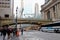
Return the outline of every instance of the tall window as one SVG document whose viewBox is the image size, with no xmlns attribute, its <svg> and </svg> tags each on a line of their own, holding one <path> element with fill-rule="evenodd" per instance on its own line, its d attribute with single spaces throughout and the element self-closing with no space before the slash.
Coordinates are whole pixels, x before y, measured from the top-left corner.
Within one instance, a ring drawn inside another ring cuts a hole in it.
<svg viewBox="0 0 60 40">
<path fill-rule="evenodd" d="M 47 14 L 47 19 L 50 19 L 50 11 L 48 11 Z"/>
<path fill-rule="evenodd" d="M 55 6 L 53 6 L 53 10 L 55 13 Z"/>
<path fill-rule="evenodd" d="M 55 6 L 53 6 L 54 18 L 56 15 L 55 10 L 56 12 L 55 7 Z"/>
</svg>

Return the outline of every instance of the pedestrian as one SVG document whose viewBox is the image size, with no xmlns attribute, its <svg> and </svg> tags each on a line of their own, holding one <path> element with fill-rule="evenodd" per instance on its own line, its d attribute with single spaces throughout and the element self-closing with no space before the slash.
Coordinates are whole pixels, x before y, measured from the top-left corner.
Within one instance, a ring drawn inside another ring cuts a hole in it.
<svg viewBox="0 0 60 40">
<path fill-rule="evenodd" d="M 3 27 L 0 27 L 0 32 L 1 34 L 0 35 L 2 36 L 2 33 Z"/>
<path fill-rule="evenodd" d="M 23 28 L 21 28 L 21 35 L 23 35 Z"/>
<path fill-rule="evenodd" d="M 16 34 L 16 28 L 14 28 L 13 31 L 13 36 L 17 35 Z"/>
<path fill-rule="evenodd" d="M 5 40 L 6 32 L 7 34 L 6 26 L 3 26 L 2 32 L 3 38 L 3 40 Z"/>
<path fill-rule="evenodd" d="M 12 28 L 7 27 L 9 28 L 7 30 L 8 39 L 10 39 L 11 38 Z"/>
</svg>

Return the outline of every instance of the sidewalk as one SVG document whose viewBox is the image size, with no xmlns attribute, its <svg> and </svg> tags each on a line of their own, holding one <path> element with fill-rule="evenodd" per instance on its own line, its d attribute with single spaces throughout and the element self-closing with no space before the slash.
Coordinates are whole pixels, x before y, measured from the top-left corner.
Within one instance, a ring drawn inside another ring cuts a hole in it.
<svg viewBox="0 0 60 40">
<path fill-rule="evenodd" d="M 24 32 L 24 34 L 19 36 L 20 37 L 12 36 L 11 34 L 11 39 L 9 40 L 44 40 L 41 38 L 36 36 L 36 33 L 35 35 L 36 32 Z M 3 38 L 4 37 L 0 36 L 0 40 L 3 40 Z M 7 40 L 7 36 L 6 35 L 6 40 Z"/>
<path fill-rule="evenodd" d="M 19 37 L 14 36 L 16 37 L 12 37 L 12 40 L 44 40 L 42 38 L 38 37 L 33 33 L 29 32 L 24 32 L 24 34 L 19 36 Z"/>
<path fill-rule="evenodd" d="M 32 32 L 33 31 L 29 32 L 24 32 L 24 34 L 19 36 L 20 37 L 13 36 L 12 35 L 10 40 L 60 40 L 60 34 L 53 33 L 49 33 L 36 31 Z M 0 40 L 3 40 L 3 38 L 4 37 L 0 36 Z M 7 36 L 6 35 L 6 40 L 7 40 Z"/>
</svg>

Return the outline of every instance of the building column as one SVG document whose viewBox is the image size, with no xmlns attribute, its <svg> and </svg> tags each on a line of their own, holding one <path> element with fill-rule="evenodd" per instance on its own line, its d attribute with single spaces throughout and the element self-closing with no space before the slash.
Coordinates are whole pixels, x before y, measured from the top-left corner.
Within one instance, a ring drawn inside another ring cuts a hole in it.
<svg viewBox="0 0 60 40">
<path fill-rule="evenodd" d="M 44 21 L 45 16 L 43 11 L 41 14 L 43 14 L 41 16 Z"/>
<path fill-rule="evenodd" d="M 57 22 L 60 18 L 60 11 L 59 7 L 60 7 L 57 3 L 56 7 L 56 11 L 57 17 Z"/>
<path fill-rule="evenodd" d="M 57 19 L 58 17 L 57 6 L 56 4 L 55 6 L 55 16 L 56 14 L 55 18 Z"/>
<path fill-rule="evenodd" d="M 58 16 L 59 21 L 60 19 L 60 2 L 57 6 Z"/>
<path fill-rule="evenodd" d="M 50 11 L 51 17 L 53 22 L 54 20 L 55 22 L 55 16 L 54 15 L 53 8 L 51 8 Z"/>
<path fill-rule="evenodd" d="M 44 20 L 48 20 L 47 16 L 47 12 L 45 10 L 44 15 Z"/>
</svg>

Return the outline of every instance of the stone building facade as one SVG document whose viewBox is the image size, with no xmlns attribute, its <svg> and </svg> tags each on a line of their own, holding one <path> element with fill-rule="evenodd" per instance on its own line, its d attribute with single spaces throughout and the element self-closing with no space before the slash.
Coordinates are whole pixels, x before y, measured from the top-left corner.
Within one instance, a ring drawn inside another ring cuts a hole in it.
<svg viewBox="0 0 60 40">
<path fill-rule="evenodd" d="M 56 21 L 60 21 L 60 0 L 46 0 L 48 1 L 45 0 L 45 5 L 44 3 L 41 7 L 42 9 L 41 10 L 42 18 L 45 20 L 49 20 Z"/>
<path fill-rule="evenodd" d="M 13 15 L 14 9 L 14 0 L 0 0 L 0 17 L 4 19 L 6 18 L 13 19 L 14 17 L 14 13 Z"/>
</svg>

